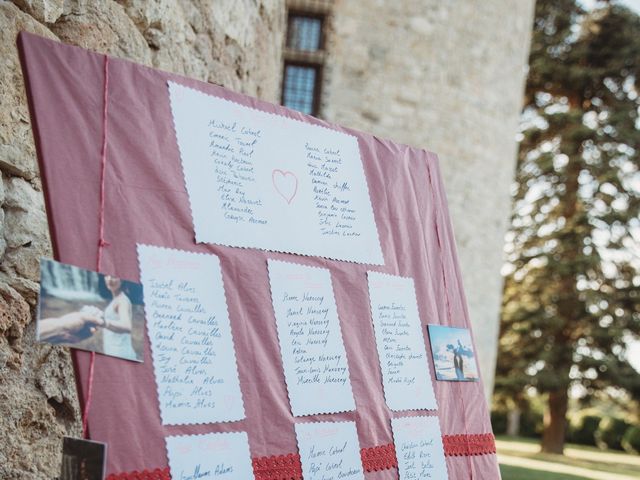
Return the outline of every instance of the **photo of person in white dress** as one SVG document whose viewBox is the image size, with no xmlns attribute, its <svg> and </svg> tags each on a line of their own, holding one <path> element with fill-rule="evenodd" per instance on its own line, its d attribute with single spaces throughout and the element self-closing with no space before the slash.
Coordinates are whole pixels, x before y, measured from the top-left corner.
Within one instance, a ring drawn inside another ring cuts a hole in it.
<svg viewBox="0 0 640 480">
<path fill-rule="evenodd" d="M 39 341 L 76 348 L 134 361 L 143 361 L 143 338 L 144 316 L 142 304 L 142 285 L 110 275 L 106 275 L 47 259 L 41 259 L 41 292 L 39 301 L 37 337 Z"/>
<path fill-rule="evenodd" d="M 108 275 L 104 277 L 106 286 L 112 296 L 111 301 L 104 310 L 103 319 L 103 342 L 104 354 L 134 360 L 138 359 L 133 347 L 132 338 L 133 314 L 131 301 L 123 289 L 123 282 L 119 278 Z"/>
<path fill-rule="evenodd" d="M 437 325 L 429 325 L 428 329 L 435 372 L 437 381 L 477 381 L 479 378 L 478 371 L 469 329 L 452 327 Z"/>
</svg>

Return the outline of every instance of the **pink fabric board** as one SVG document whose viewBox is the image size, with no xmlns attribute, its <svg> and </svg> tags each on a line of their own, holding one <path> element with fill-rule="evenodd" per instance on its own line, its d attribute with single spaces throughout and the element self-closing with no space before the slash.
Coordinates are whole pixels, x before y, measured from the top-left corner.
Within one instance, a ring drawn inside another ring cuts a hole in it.
<svg viewBox="0 0 640 480">
<path fill-rule="evenodd" d="M 266 259 L 275 258 L 330 269 L 348 358 L 356 412 L 312 416 L 304 420 L 355 420 L 362 449 L 392 443 L 391 417 L 425 414 L 417 411 L 393 413 L 385 405 L 369 304 L 366 269 L 414 278 L 421 322 L 470 328 L 448 209 L 436 154 L 342 127 L 212 85 L 110 57 L 106 180 L 105 237 L 109 244 L 103 251 L 102 271 L 139 282 L 136 242 L 218 255 L 221 261 L 227 300 L 237 354 L 240 381 L 247 417 L 241 422 L 162 427 L 148 341 L 143 364 L 97 355 L 89 427 L 91 439 L 109 443 L 107 474 L 167 467 L 164 437 L 169 435 L 242 430 L 248 432 L 252 458 L 298 452 L 284 378 L 269 287 Z M 326 259 L 195 243 L 193 226 L 169 104 L 167 79 L 257 109 L 344 132 L 357 136 L 385 261 L 383 268 Z M 18 41 L 25 75 L 55 257 L 60 261 L 96 270 L 98 244 L 99 193 L 104 75 L 104 56 L 22 32 Z M 491 433 L 491 427 L 481 382 L 437 382 L 430 368 L 439 408 L 427 414 L 438 415 L 443 435 Z M 495 455 L 446 457 L 451 480 L 500 478 Z M 79 395 L 84 401 L 88 380 L 89 353 L 75 350 L 74 355 Z M 366 479 L 396 479 L 396 469 L 367 473 Z M 428 335 L 423 331 L 428 353 Z"/>
</svg>

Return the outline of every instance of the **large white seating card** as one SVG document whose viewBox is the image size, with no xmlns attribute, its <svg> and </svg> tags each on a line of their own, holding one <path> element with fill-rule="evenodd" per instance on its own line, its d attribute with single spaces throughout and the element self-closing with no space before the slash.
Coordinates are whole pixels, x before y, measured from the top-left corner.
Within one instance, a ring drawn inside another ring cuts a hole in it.
<svg viewBox="0 0 640 480">
<path fill-rule="evenodd" d="M 356 410 L 350 380 L 348 365 L 329 270 L 292 263 L 269 260 L 268 265 L 273 304 L 282 356 L 285 377 L 293 415 L 298 416 Z"/>
<path fill-rule="evenodd" d="M 304 480 L 364 480 L 364 476 L 358 438 L 355 422 L 315 422 L 313 423 L 296 423 L 295 427 Z"/>
<path fill-rule="evenodd" d="M 236 363 L 236 358 L 218 256 L 201 254 L 138 244 L 138 254 L 144 291 L 145 310 L 159 399 L 162 421 L 164 425 L 203 423 L 242 420 L 245 416 Z"/>
<path fill-rule="evenodd" d="M 448 476 L 438 417 L 431 417 L 421 416 L 417 417 L 392 418 L 392 427 L 400 480 L 422 480 L 426 479 L 447 480 Z"/>
<path fill-rule="evenodd" d="M 369 271 L 367 272 L 372 316 L 386 402 L 391 410 L 437 409 L 437 406 L 430 375 L 430 368 L 425 346 L 423 331 L 419 315 L 413 279 Z"/>
<path fill-rule="evenodd" d="M 165 438 L 171 475 L 172 480 L 205 480 L 209 479 L 230 480 L 245 480 L 254 478 L 247 433 L 243 432 L 232 432 L 228 433 L 215 433 L 200 435 L 172 436 Z"/>
<path fill-rule="evenodd" d="M 174 83 L 169 81 L 171 107 L 194 224 L 196 241 L 238 247 L 245 247 L 323 257 L 369 264 L 384 264 L 358 144 L 356 137 L 327 128 L 260 111 Z"/>
</svg>

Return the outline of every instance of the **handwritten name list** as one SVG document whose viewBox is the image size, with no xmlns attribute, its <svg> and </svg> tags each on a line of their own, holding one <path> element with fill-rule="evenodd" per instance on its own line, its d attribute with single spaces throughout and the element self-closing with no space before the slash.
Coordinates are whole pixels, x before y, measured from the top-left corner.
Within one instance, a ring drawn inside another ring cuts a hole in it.
<svg viewBox="0 0 640 480">
<path fill-rule="evenodd" d="M 273 304 L 287 387 L 293 415 L 298 416 L 355 410 L 347 360 L 329 270 L 285 262 L 270 260 L 268 264 Z"/>
<path fill-rule="evenodd" d="M 360 450 L 355 422 L 319 422 L 317 423 L 296 423 L 295 427 L 302 467 L 304 480 L 363 480 L 364 476 L 360 454 Z"/>
<path fill-rule="evenodd" d="M 448 476 L 438 417 L 418 417 L 392 418 L 392 428 L 396 452 L 400 480 L 421 480 L 426 479 L 447 480 Z"/>
<path fill-rule="evenodd" d="M 357 227 L 358 214 L 351 202 L 351 187 L 350 180 L 343 167 L 344 162 L 339 149 L 323 148 L 319 145 L 313 145 L 307 141 L 305 147 L 308 171 L 313 187 L 313 198 L 322 237 L 358 237 L 363 234 Z"/>
<path fill-rule="evenodd" d="M 205 480 L 210 479 L 233 480 L 246 480 L 254 477 L 247 434 L 243 432 L 233 432 L 231 433 L 215 433 L 200 435 L 171 436 L 165 438 L 171 475 L 172 480 Z"/>
<path fill-rule="evenodd" d="M 237 122 L 229 123 L 222 120 L 211 119 L 208 123 L 210 144 L 209 142 L 210 156 L 213 161 L 215 176 L 215 186 L 218 199 L 225 221 L 232 224 L 245 223 L 264 225 L 268 224 L 265 214 L 263 202 L 252 188 L 256 184 L 255 152 L 262 135 L 260 130 L 239 126 Z"/>
<path fill-rule="evenodd" d="M 257 110 L 174 83 L 169 81 L 169 92 L 176 135 L 192 211 L 196 241 L 239 247 L 246 247 L 324 257 L 370 264 L 382 264 L 383 260 L 357 139 L 341 132 Z"/>
<path fill-rule="evenodd" d="M 236 359 L 224 291 L 221 271 L 218 257 L 138 244 L 138 252 L 142 281 L 145 291 L 145 310 L 152 351 L 154 369 L 158 391 L 162 423 L 166 425 L 203 423 L 240 420 L 245 417 L 236 364 Z"/>
<path fill-rule="evenodd" d="M 429 365 L 418 310 L 413 279 L 389 275 L 371 271 L 367 272 L 372 316 L 386 402 L 391 410 L 437 409 L 437 406 L 429 370 Z"/>
</svg>

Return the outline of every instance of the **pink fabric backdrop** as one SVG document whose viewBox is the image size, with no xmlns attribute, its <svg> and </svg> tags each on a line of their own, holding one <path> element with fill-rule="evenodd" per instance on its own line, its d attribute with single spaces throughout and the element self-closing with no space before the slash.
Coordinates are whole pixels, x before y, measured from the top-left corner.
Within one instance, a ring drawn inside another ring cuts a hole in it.
<svg viewBox="0 0 640 480">
<path fill-rule="evenodd" d="M 416 411 L 393 414 L 385 405 L 369 306 L 365 265 L 309 257 L 194 243 L 194 231 L 171 118 L 166 82 L 172 80 L 251 107 L 350 133 L 358 139 L 386 265 L 368 268 L 414 278 L 422 324 L 430 323 L 470 327 L 446 201 L 436 155 L 332 124 L 218 87 L 117 59 L 109 59 L 108 154 L 106 174 L 105 239 L 111 244 L 103 251 L 103 272 L 139 281 L 136 242 L 219 255 L 221 261 L 247 418 L 241 422 L 165 427 L 161 425 L 148 341 L 145 346 L 144 365 L 97 355 L 95 371 L 94 399 L 89 418 L 90 438 L 109 443 L 108 474 L 167 466 L 164 436 L 169 435 L 242 430 L 248 432 L 252 457 L 297 453 L 296 440 L 284 380 L 270 296 L 266 262 L 268 257 L 328 268 L 331 272 L 346 347 L 357 412 L 313 416 L 309 420 L 355 420 L 362 448 L 391 443 L 390 417 L 426 414 Z M 90 269 L 96 269 L 98 238 L 100 152 L 102 135 L 103 55 L 22 33 L 19 40 L 56 259 Z M 431 372 L 439 407 L 437 413 L 443 435 L 492 432 L 481 383 L 436 382 Z M 470 457 L 447 457 L 450 479 L 499 479 L 495 454 Z M 86 392 L 89 353 L 74 351 L 81 400 Z M 366 474 L 367 479 L 396 479 L 396 469 Z"/>
</svg>

